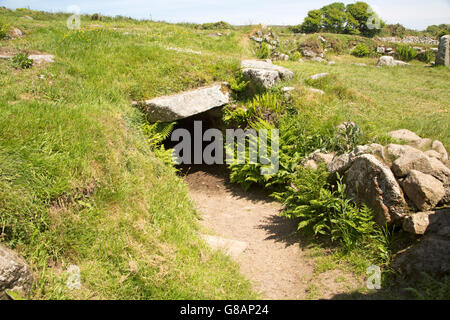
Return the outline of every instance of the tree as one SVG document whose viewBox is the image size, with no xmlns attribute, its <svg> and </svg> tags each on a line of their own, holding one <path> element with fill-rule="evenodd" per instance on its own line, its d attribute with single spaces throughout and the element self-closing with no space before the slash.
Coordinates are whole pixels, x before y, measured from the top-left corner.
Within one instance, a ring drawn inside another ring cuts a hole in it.
<svg viewBox="0 0 450 320">
<path fill-rule="evenodd" d="M 320 9 L 310 11 L 301 26 L 301 31 L 307 33 L 314 33 L 322 30 L 337 33 L 362 34 L 366 36 L 373 36 L 381 31 L 384 24 L 368 4 L 364 2 L 357 2 L 346 6 L 344 3 L 336 2 L 323 7 Z"/>
<path fill-rule="evenodd" d="M 318 9 L 319 10 L 312 10 L 308 12 L 308 16 L 305 18 L 303 23 L 301 27 L 301 31 L 305 33 L 312 33 L 317 32 L 321 29 L 322 25 L 322 17 L 323 13 L 322 10 Z"/>
<path fill-rule="evenodd" d="M 366 36 L 373 36 L 381 31 L 381 29 L 384 25 L 384 23 L 367 3 L 363 2 L 355 2 L 357 3 L 347 5 L 346 10 L 348 18 L 348 30 L 351 30 L 353 28 L 358 30 L 362 34 Z"/>
<path fill-rule="evenodd" d="M 337 33 L 342 33 L 344 30 L 347 18 L 347 15 L 345 11 L 345 5 L 342 3 L 332 3 L 332 4 L 325 6 L 321 9 L 323 13 L 323 23 L 322 21 L 323 29 L 326 31 Z"/>
</svg>

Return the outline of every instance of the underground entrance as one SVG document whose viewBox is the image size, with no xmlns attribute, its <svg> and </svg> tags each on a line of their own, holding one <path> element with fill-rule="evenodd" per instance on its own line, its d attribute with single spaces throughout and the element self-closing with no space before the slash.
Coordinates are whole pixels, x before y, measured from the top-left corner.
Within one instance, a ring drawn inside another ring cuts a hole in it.
<svg viewBox="0 0 450 320">
<path fill-rule="evenodd" d="M 194 162 L 195 147 L 200 148 L 202 153 L 208 145 L 216 141 L 214 137 L 211 141 L 205 141 L 201 138 L 194 141 L 196 132 L 195 131 L 195 126 L 201 124 L 201 135 L 209 129 L 217 129 L 223 132 L 225 130 L 225 126 L 222 120 L 222 107 L 218 107 L 208 111 L 175 121 L 177 122 L 173 130 L 182 129 L 187 130 L 191 138 L 190 149 L 190 153 L 192 160 L 189 164 L 180 164 L 175 166 L 179 171 L 179 175 L 186 176 L 198 172 L 204 172 L 218 177 L 225 178 L 229 176 L 228 170 L 225 164 L 225 155 L 223 155 L 221 164 L 206 164 L 202 161 L 201 165 Z M 172 141 L 171 137 L 170 137 L 164 141 L 163 144 L 166 149 L 172 149 L 181 141 Z M 179 156 L 184 157 L 184 150 L 181 150 Z M 215 149 L 211 154 L 214 157 L 216 157 Z"/>
</svg>

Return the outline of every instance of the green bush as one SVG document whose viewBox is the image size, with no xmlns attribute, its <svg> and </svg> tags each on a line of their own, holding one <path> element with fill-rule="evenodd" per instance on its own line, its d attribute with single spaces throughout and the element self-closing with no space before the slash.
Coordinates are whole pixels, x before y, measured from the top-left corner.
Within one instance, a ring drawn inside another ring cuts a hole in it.
<svg viewBox="0 0 450 320">
<path fill-rule="evenodd" d="M 144 123 L 142 126 L 142 130 L 144 134 L 147 138 L 147 140 L 154 154 L 166 164 L 172 167 L 173 163 L 173 157 L 172 159 L 173 150 L 164 148 L 163 141 L 169 138 L 177 122 L 167 123 L 155 122 L 157 123 Z"/>
<path fill-rule="evenodd" d="M 256 56 L 260 59 L 265 59 L 269 58 L 271 54 L 271 50 L 268 44 L 266 43 L 262 43 L 258 49 L 256 51 Z"/>
<path fill-rule="evenodd" d="M 283 215 L 289 218 L 300 219 L 298 230 L 311 230 L 315 236 L 319 235 L 327 237 L 334 243 L 339 244 L 347 252 L 357 249 L 364 250 L 378 262 L 388 263 L 390 255 L 388 231 L 376 224 L 372 211 L 366 206 L 359 207 L 346 198 L 345 185 L 339 180 L 334 192 L 328 182 L 328 173 L 323 165 L 316 171 L 299 167 L 289 187 L 283 192 L 274 194 L 275 198 L 285 204 L 286 208 Z"/>
<path fill-rule="evenodd" d="M 430 63 L 434 58 L 435 56 L 434 52 L 430 50 L 425 50 L 427 51 L 422 52 L 417 55 L 417 59 L 421 61 L 426 63 Z"/>
<path fill-rule="evenodd" d="M 31 68 L 31 67 L 33 64 L 33 60 L 29 59 L 29 57 L 28 53 L 20 53 L 13 56 L 13 57 L 11 61 L 13 67 L 17 69 L 24 69 Z"/>
<path fill-rule="evenodd" d="M 91 20 L 96 21 L 100 21 L 102 20 L 102 16 L 100 14 L 96 13 L 95 13 L 91 16 Z"/>
<path fill-rule="evenodd" d="M 353 55 L 357 57 L 365 57 L 369 55 L 370 54 L 370 50 L 366 45 L 362 44 L 359 44 L 353 49 L 352 54 Z"/>
<path fill-rule="evenodd" d="M 290 61 L 299 61 L 302 57 L 302 55 L 297 51 L 296 51 L 290 55 L 289 58 Z"/>
<path fill-rule="evenodd" d="M 0 21 L 0 40 L 1 40 L 7 37 L 8 33 L 8 29 L 9 29 L 7 25 L 4 23 Z"/>
<path fill-rule="evenodd" d="M 220 22 L 210 23 L 206 23 L 199 25 L 195 25 L 194 28 L 197 29 L 209 30 L 228 29 L 232 29 L 233 27 L 229 23 L 222 21 L 218 21 Z"/>
<path fill-rule="evenodd" d="M 417 56 L 417 52 L 415 49 L 408 45 L 402 45 L 397 48 L 396 53 L 397 58 L 399 59 L 407 62 L 412 60 Z"/>
</svg>

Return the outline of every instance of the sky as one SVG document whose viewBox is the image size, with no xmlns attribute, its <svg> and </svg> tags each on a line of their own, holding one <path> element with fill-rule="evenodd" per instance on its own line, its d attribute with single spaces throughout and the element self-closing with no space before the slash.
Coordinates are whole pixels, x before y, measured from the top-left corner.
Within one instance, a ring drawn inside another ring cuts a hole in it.
<svg viewBox="0 0 450 320">
<path fill-rule="evenodd" d="M 99 13 L 105 15 L 121 15 L 141 19 L 150 19 L 171 22 L 192 22 L 196 23 L 213 22 L 222 20 L 237 25 L 248 24 L 287 25 L 295 25 L 301 23 L 309 10 L 316 9 L 335 1 L 331 0 L 146 0 L 21 0 L 0 0 L 0 6 L 5 6 L 12 9 L 21 8 L 27 8 L 52 12 L 69 12 L 68 8 L 75 5 L 80 8 L 81 13 Z M 428 25 L 445 23 L 450 24 L 450 0 L 366 0 L 386 23 L 400 23 L 409 28 L 420 30 L 425 29 Z M 356 1 L 342 0 L 338 2 L 351 3 Z"/>
</svg>

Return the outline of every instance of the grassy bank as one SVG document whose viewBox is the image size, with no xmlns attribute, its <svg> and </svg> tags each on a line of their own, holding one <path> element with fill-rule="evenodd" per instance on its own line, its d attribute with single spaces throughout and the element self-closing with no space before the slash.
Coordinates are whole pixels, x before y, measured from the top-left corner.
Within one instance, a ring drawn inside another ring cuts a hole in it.
<svg viewBox="0 0 450 320">
<path fill-rule="evenodd" d="M 197 235 L 197 215 L 187 195 L 185 184 L 170 167 L 163 165 L 153 154 L 140 128 L 143 121 L 139 113 L 131 108 L 131 99 L 146 98 L 179 91 L 226 78 L 238 61 L 231 57 L 239 53 L 237 35 L 233 33 L 218 41 L 190 28 L 159 23 L 121 20 L 101 23 L 105 27 L 88 26 L 94 23 L 84 17 L 80 23 L 87 29 L 70 32 L 66 26 L 67 15 L 55 15 L 25 11 L 1 11 L 1 21 L 24 30 L 25 36 L 21 39 L 0 41 L 0 47 L 50 53 L 56 55 L 55 64 L 34 65 L 31 69 L 15 69 L 5 60 L 0 60 L 0 227 L 1 241 L 20 252 L 32 266 L 37 280 L 31 298 L 193 299 L 255 298 L 247 281 L 239 275 L 237 266 L 224 256 L 209 250 Z M 67 290 L 65 270 L 72 264 L 80 266 L 82 278 L 82 290 Z M 197 55 L 170 50 L 165 47 L 187 48 L 194 50 L 214 50 L 214 54 Z M 230 54 L 228 59 L 219 58 L 216 54 Z M 19 17 L 30 15 L 34 21 Z"/>
</svg>

